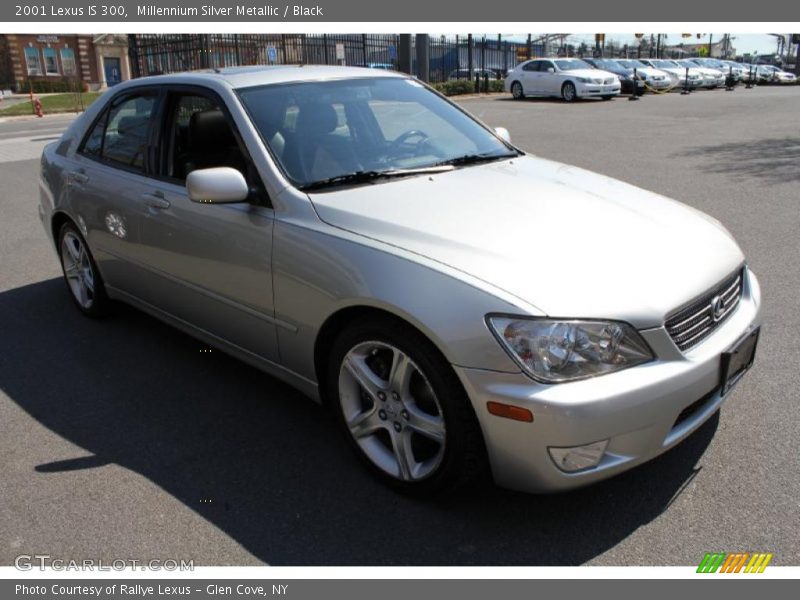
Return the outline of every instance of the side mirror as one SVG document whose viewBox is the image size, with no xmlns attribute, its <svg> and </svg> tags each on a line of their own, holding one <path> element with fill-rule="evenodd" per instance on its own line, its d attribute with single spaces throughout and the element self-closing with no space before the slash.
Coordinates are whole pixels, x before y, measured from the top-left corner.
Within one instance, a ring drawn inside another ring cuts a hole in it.
<svg viewBox="0 0 800 600">
<path fill-rule="evenodd" d="M 186 188 L 189 197 L 193 202 L 218 204 L 243 202 L 249 197 L 249 189 L 247 183 L 241 172 L 230 167 L 217 167 L 213 168 L 201 169 L 190 172 L 186 180 Z"/>
<path fill-rule="evenodd" d="M 550 73 L 554 73 L 555 71 L 554 67 L 549 67 L 548 69 L 547 67 L 547 72 Z"/>
<path fill-rule="evenodd" d="M 509 131 L 504 127 L 495 127 L 495 134 L 507 143 L 511 143 L 511 139 Z"/>
</svg>

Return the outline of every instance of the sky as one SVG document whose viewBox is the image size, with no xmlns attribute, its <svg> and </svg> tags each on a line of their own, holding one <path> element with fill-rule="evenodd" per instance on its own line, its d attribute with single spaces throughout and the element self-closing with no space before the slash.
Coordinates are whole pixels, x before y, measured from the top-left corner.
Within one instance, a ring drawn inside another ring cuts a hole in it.
<svg viewBox="0 0 800 600">
<path fill-rule="evenodd" d="M 746 53 L 765 54 L 776 53 L 777 41 L 774 36 L 767 34 L 738 34 L 731 32 L 733 46 L 739 56 Z M 682 38 L 680 33 L 669 33 L 666 42 L 669 45 L 681 43 L 708 43 L 709 36 L 705 34 L 699 39 L 694 35 L 690 38 Z M 606 33 L 606 41 L 612 39 L 623 44 L 633 44 L 637 41 L 632 33 Z M 594 45 L 594 36 L 590 34 L 572 34 L 569 41 L 573 43 L 585 42 L 590 46 Z M 510 35 L 506 39 L 524 41 L 527 36 Z M 712 42 L 721 39 L 721 34 L 713 34 Z"/>
</svg>

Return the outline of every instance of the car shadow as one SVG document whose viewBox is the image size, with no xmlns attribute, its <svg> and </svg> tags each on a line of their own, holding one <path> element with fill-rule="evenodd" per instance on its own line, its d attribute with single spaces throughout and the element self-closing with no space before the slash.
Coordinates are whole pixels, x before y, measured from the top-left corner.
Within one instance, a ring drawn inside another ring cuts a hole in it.
<svg viewBox="0 0 800 600">
<path fill-rule="evenodd" d="M 258 559 L 274 565 L 580 565 L 607 550 L 666 510 L 699 471 L 696 465 L 719 424 L 716 416 L 679 446 L 654 461 L 611 480 L 571 493 L 537 496 L 516 493 L 490 486 L 434 501 L 420 501 L 398 495 L 376 482 L 355 460 L 329 413 L 273 378 L 220 353 L 138 311 L 123 306 L 103 321 L 80 317 L 58 278 L 0 293 L 0 328 L 4 349 L 0 359 L 0 387 L 11 400 L 55 434 L 85 449 L 90 455 L 38 465 L 30 476 L 85 470 L 113 463 L 142 475 L 230 536 Z"/>
<path fill-rule="evenodd" d="M 754 177 L 776 183 L 783 183 L 800 180 L 800 169 L 797 164 L 800 159 L 800 137 L 767 138 L 741 143 L 728 143 L 693 147 L 677 155 L 681 157 L 695 157 L 702 158 L 701 169 L 706 172 L 728 175 L 736 179 L 744 181 L 750 180 Z"/>
</svg>

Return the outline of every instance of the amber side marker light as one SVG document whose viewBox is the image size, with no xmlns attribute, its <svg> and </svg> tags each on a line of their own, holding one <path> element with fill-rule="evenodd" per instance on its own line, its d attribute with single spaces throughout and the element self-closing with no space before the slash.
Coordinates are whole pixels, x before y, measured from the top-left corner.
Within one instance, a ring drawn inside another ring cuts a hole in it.
<svg viewBox="0 0 800 600">
<path fill-rule="evenodd" d="M 493 415 L 518 421 L 527 422 L 533 422 L 534 418 L 533 414 L 530 410 L 523 408 L 493 401 L 488 401 L 487 406 L 488 412 Z"/>
</svg>

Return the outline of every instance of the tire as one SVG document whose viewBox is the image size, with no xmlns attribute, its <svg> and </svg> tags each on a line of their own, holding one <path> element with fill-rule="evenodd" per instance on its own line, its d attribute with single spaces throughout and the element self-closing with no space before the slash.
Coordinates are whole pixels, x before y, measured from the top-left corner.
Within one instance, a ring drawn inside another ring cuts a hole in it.
<svg viewBox="0 0 800 600">
<path fill-rule="evenodd" d="M 77 307 L 84 315 L 94 318 L 102 316 L 108 311 L 109 301 L 99 271 L 83 236 L 72 222 L 68 222 L 61 226 L 58 237 L 58 252 L 66 285 L 73 301 Z"/>
<path fill-rule="evenodd" d="M 486 456 L 481 431 L 468 397 L 451 367 L 429 340 L 411 326 L 387 317 L 365 317 L 346 328 L 333 342 L 326 375 L 326 395 L 349 444 L 369 470 L 385 483 L 401 492 L 422 496 L 450 492 L 476 482 L 488 472 Z"/>
<path fill-rule="evenodd" d="M 607 95 L 606 96 L 602 96 L 602 100 L 606 101 L 610 100 L 615 96 L 611 96 Z"/>
<path fill-rule="evenodd" d="M 573 82 L 567 80 L 562 86 L 561 93 L 562 99 L 566 102 L 572 102 L 577 99 L 577 91 L 575 86 Z"/>
<path fill-rule="evenodd" d="M 524 94 L 524 90 L 521 83 L 517 81 L 514 81 L 511 86 L 511 90 L 512 96 L 515 100 L 523 100 L 525 96 Z"/>
</svg>

